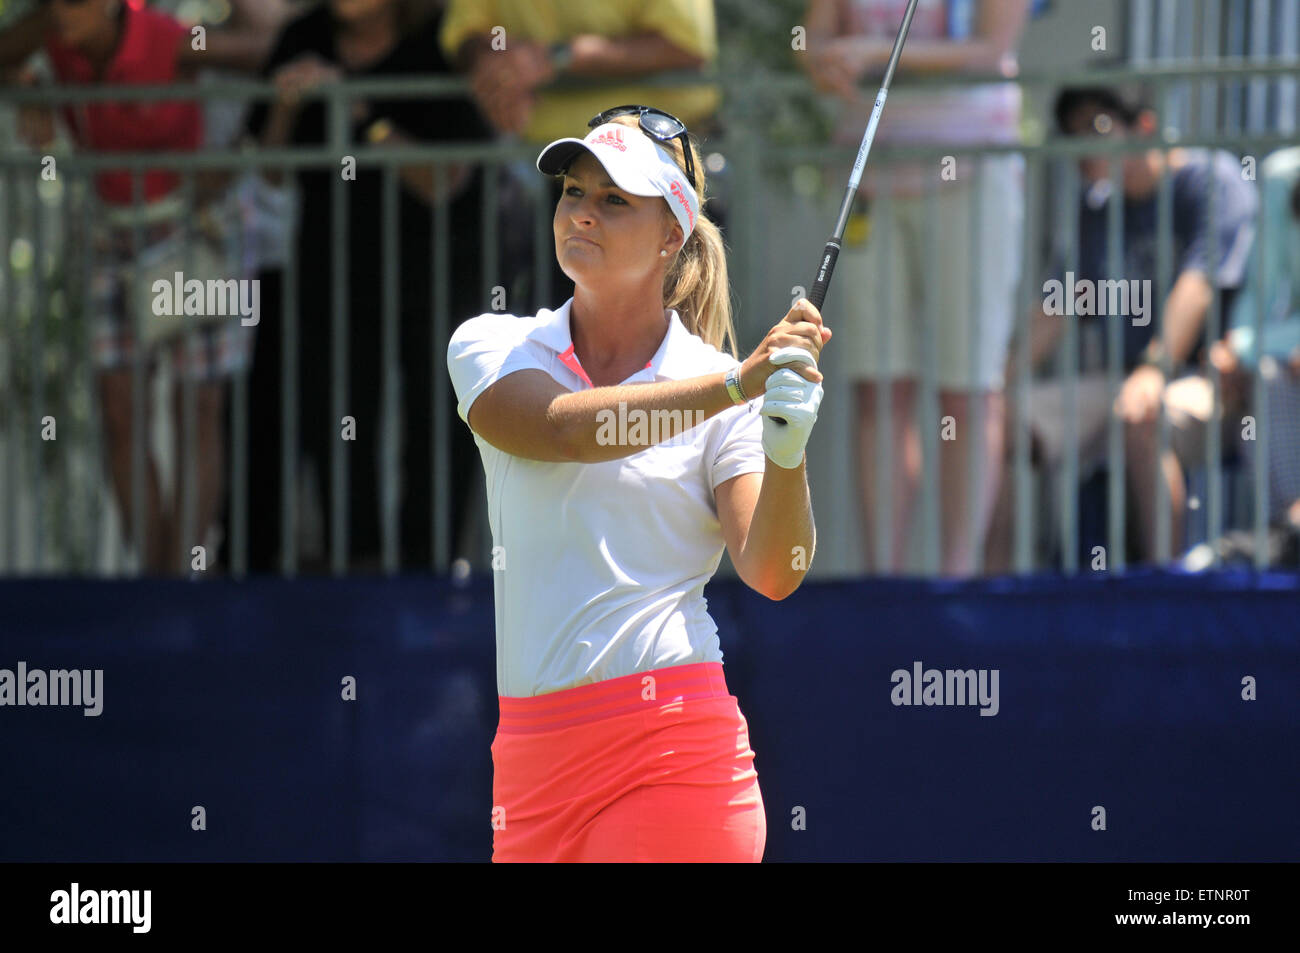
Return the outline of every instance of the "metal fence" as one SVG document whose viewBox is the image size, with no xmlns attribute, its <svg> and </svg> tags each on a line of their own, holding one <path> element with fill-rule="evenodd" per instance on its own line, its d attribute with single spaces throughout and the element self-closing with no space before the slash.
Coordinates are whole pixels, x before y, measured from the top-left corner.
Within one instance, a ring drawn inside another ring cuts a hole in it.
<svg viewBox="0 0 1300 953">
<path fill-rule="evenodd" d="M 475 531 L 468 544 L 451 538 L 448 450 L 455 411 L 447 404 L 445 348 L 449 333 L 467 314 L 451 314 L 450 220 L 445 202 L 428 209 L 433 238 L 429 314 L 432 330 L 432 484 L 404 491 L 432 495 L 431 565 L 401 565 L 397 467 L 401 435 L 397 276 L 399 168 L 426 167 L 441 182 L 450 163 L 471 162 L 503 174 L 512 167 L 531 167 L 537 147 L 515 143 L 379 147 L 350 142 L 348 114 L 353 97 L 432 98 L 464 94 L 461 79 L 358 80 L 315 90 L 328 103 L 329 143 L 318 148 L 232 149 L 184 153 L 65 154 L 56 156 L 54 176 L 47 157 L 12 149 L 0 153 L 0 345 L 0 482 L 0 567 L 6 573 L 118 574 L 139 571 L 124 543 L 145 537 L 147 365 L 139 348 L 132 366 L 131 520 L 118 530 L 101 464 L 105 450 L 92 361 L 91 237 L 101 212 L 91 180 L 101 170 L 131 170 L 138 204 L 145 170 L 170 169 L 181 174 L 184 201 L 193 203 L 196 175 L 209 170 L 282 172 L 339 168 L 343 156 L 382 173 L 384 273 L 375 277 L 383 367 L 380 430 L 382 571 L 450 570 L 459 549 L 478 570 L 490 565 L 490 542 L 481 505 L 470 522 Z M 1049 91 L 1067 84 L 1149 83 L 1156 89 L 1166 127 L 1155 141 L 1079 141 L 1055 138 L 977 149 L 962 144 L 873 149 L 872 166 L 939 161 L 944 155 L 1023 155 L 1026 164 L 1025 215 L 1012 361 L 1017 366 L 1009 474 L 1016 502 L 1013 568 L 1022 573 L 1050 567 L 1049 556 L 1035 546 L 1045 526 L 1055 530 L 1060 570 L 1077 573 L 1079 456 L 1072 431 L 1080 329 L 1076 315 L 1068 315 L 1058 368 L 1066 384 L 1066 449 L 1056 509 L 1038 506 L 1025 415 L 1029 381 L 1028 315 L 1043 304 L 1039 277 L 1047 240 L 1065 241 L 1067 266 L 1076 262 L 1077 158 L 1104 152 L 1116 177 L 1123 154 L 1154 148 L 1202 146 L 1258 156 L 1294 142 L 1294 81 L 1300 60 L 1279 60 L 1120 69 L 1020 78 L 1021 86 Z M 760 121 L 764 97 L 785 95 L 798 80 L 723 78 L 727 130 L 701 150 L 717 156 L 715 190 L 729 211 L 726 229 L 742 349 L 752 347 L 785 310 L 791 286 L 806 283 L 820 241 L 795 242 L 792 228 L 771 228 L 772 196 L 801 166 L 846 171 L 854 151 L 815 144 L 777 144 L 764 140 Z M 830 346 L 823 423 L 809 449 L 810 475 L 821 521 L 819 547 L 832 555 L 812 572 L 838 576 L 857 572 L 851 521 L 827 517 L 852 510 L 852 475 L 840 464 L 834 417 L 847 411 Z M 302 408 L 295 406 L 303 321 L 294 280 L 282 286 L 280 571 L 290 576 L 302 570 L 303 505 L 295 458 Z M 349 409 L 348 324 L 366 317 L 349 313 L 346 178 L 333 176 L 331 259 L 311 264 L 313 280 L 330 281 L 334 306 L 328 318 L 332 426 Z M 246 373 L 230 380 L 228 572 L 247 572 L 249 399 Z M 919 382 L 923 473 L 920 497 L 920 572 L 937 574 L 940 566 L 939 418 L 933 366 Z M 1224 116 L 1211 128 L 1178 126 L 1187 93 L 1235 85 L 1278 90 L 1273 128 L 1244 132 Z M 527 303 L 507 300 L 505 310 L 523 315 L 551 305 L 551 206 L 534 171 L 532 274 Z M 325 569 L 348 573 L 349 454 L 343 440 L 333 440 L 329 460 L 333 480 L 323 516 L 334 527 Z M 1122 423 L 1110 415 L 1106 545 L 1110 570 L 1124 569 L 1126 518 Z M 492 310 L 502 272 L 498 174 L 484 177 L 480 234 L 482 311 Z M 0 89 L 0 104 L 177 99 L 175 88 Z M 189 571 L 195 561 L 196 456 L 179 453 L 175 479 L 183 521 L 175 564 Z M 1216 435 L 1211 431 L 1205 458 L 1205 537 L 1215 539 L 1225 527 L 1224 481 Z M 267 100 L 275 92 L 268 84 L 233 81 L 186 88 L 185 98 Z M 1172 283 L 1168 175 L 1159 192 L 1160 223 L 1156 299 L 1161 301 Z M 1252 488 L 1257 565 L 1266 565 L 1268 470 L 1259 467 Z M 1108 249 L 1112 274 L 1120 275 L 1123 204 L 1110 202 Z M 1108 377 L 1113 395 L 1121 382 L 1119 322 L 1110 321 Z M 1269 444 L 1271 427 L 1259 371 L 1254 382 L 1261 453 Z M 195 388 L 187 378 L 182 388 L 182 433 L 194 434 Z M 1217 295 L 1208 320 L 1208 340 L 1218 340 L 1224 327 Z M 883 553 L 891 517 L 884 506 L 871 545 Z M 878 442 L 877 472 L 884 481 L 891 446 L 887 435 Z M 816 205 L 810 202 L 802 225 L 824 233 Z M 978 441 L 971 441 L 972 473 L 985 474 Z M 900 79 L 898 87 L 952 84 L 952 80 Z M 826 319 L 834 327 L 834 298 L 851 290 L 832 285 Z M 138 341 L 146 318 L 138 305 L 131 312 Z M 888 434 L 885 402 L 878 402 L 878 433 Z M 1168 421 L 1162 417 L 1160 451 L 1168 449 Z M 974 203 L 975 235 L 985 209 Z M 1171 559 L 1166 540 L 1157 559 Z M 291 257 L 283 274 L 299 273 Z M 1220 382 L 1209 370 L 1217 401 Z M 1255 314 L 1256 341 L 1264 317 Z"/>
<path fill-rule="evenodd" d="M 1268 62 L 1272 58 L 1292 61 L 1300 50 L 1300 0 L 1130 0 L 1127 9 L 1128 63 L 1139 69 L 1166 63 Z M 1297 80 L 1293 75 L 1270 82 L 1264 78 L 1177 84 L 1170 89 L 1169 118 L 1175 127 L 1202 135 L 1219 131 L 1230 133 L 1295 132 L 1297 112 Z"/>
</svg>

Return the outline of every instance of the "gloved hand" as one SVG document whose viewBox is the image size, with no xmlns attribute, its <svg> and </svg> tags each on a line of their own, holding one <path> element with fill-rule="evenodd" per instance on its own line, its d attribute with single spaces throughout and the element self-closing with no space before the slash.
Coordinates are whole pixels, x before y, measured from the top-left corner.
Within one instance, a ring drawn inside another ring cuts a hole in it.
<svg viewBox="0 0 1300 953">
<path fill-rule="evenodd" d="M 766 381 L 766 391 L 760 412 L 763 416 L 762 446 L 767 456 L 784 469 L 796 469 L 802 461 L 805 447 L 816 419 L 823 392 L 822 385 L 808 380 L 791 369 L 783 368 L 770 374 Z M 810 351 L 795 347 L 784 347 L 773 352 L 768 359 L 774 364 L 804 363 L 816 368 L 816 362 Z M 784 425 L 774 418 L 784 419 Z"/>
</svg>

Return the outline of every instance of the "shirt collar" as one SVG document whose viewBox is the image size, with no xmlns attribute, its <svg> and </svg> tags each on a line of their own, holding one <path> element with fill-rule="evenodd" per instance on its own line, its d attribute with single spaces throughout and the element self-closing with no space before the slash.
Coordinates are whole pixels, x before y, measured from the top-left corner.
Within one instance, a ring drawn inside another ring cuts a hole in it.
<svg viewBox="0 0 1300 953">
<path fill-rule="evenodd" d="M 663 341 L 647 366 L 633 375 L 629 380 L 647 375 L 651 381 L 658 378 L 679 379 L 689 375 L 689 349 L 693 335 L 684 325 L 675 309 L 669 309 L 669 326 Z M 558 309 L 542 313 L 547 319 L 529 336 L 556 352 L 559 359 L 584 378 L 573 350 L 570 321 L 573 298 L 571 297 Z"/>
</svg>

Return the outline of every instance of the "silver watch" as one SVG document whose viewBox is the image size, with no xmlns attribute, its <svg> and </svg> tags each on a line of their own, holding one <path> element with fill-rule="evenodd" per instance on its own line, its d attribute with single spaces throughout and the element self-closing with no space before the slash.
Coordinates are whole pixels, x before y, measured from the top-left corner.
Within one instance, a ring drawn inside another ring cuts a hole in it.
<svg viewBox="0 0 1300 953">
<path fill-rule="evenodd" d="M 740 404 L 747 403 L 749 399 L 745 394 L 741 383 L 740 366 L 738 365 L 728 370 L 726 374 L 725 379 L 726 388 L 733 404 Z"/>
</svg>

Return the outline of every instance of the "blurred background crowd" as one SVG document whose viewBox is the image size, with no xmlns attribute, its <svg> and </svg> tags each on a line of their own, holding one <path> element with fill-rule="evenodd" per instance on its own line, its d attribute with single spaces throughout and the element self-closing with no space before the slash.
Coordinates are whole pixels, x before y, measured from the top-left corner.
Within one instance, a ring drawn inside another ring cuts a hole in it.
<svg viewBox="0 0 1300 953">
<path fill-rule="evenodd" d="M 488 564 L 479 457 L 437 359 L 458 322 L 491 309 L 526 315 L 562 304 L 573 292 L 548 243 L 557 190 L 528 159 L 548 140 L 585 134 L 588 119 L 613 104 L 648 103 L 679 117 L 701 143 L 711 178 L 706 207 L 732 248 L 743 350 L 784 314 L 828 232 L 905 5 L 904 0 L 50 0 L 0 0 L 0 124 L 5 142 L 0 197 L 1 564 L 6 572 L 192 573 L 198 545 L 218 572 L 486 570 Z M 1048 0 L 921 0 L 826 303 L 828 410 L 808 452 L 826 573 L 967 575 L 1126 564 L 1300 564 L 1300 162 L 1295 76 L 1247 74 L 1245 60 L 1296 63 L 1297 3 L 1220 0 L 1070 4 Z M 228 317 L 166 323 L 150 307 L 150 278 L 174 274 L 259 281 L 257 324 Z M 194 90 L 178 101 L 113 100 L 108 94 L 43 103 L 41 88 L 145 85 Z M 161 154 L 146 167 L 47 174 L 65 159 L 119 152 Z M 430 146 L 463 146 L 434 161 L 347 166 L 348 156 Z M 1244 72 L 1153 86 L 1142 71 L 1222 63 L 1226 56 Z M 1096 287 L 1120 279 L 1136 290 L 1121 314 L 1097 314 Z M 179 153 L 237 152 L 225 167 L 168 163 Z M 322 89 L 375 80 L 332 113 Z M 1064 281 L 1068 317 L 1044 290 Z M 40 437 L 47 414 L 59 426 L 57 440 Z"/>
</svg>

